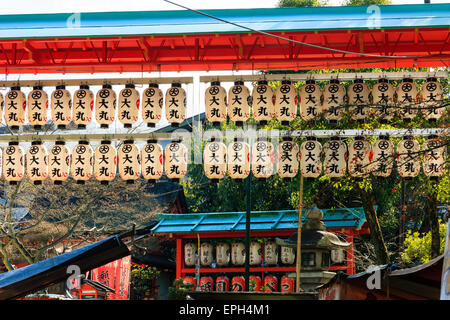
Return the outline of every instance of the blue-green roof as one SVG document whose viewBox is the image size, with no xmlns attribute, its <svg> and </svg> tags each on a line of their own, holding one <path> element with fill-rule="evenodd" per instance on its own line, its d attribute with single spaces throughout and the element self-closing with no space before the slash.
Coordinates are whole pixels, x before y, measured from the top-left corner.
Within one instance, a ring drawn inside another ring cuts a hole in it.
<svg viewBox="0 0 450 320">
<path fill-rule="evenodd" d="M 131 36 L 197 34 L 235 33 L 248 31 L 233 25 L 229 24 L 186 10 L 169 11 L 109 12 L 70 14 L 66 13 L 56 14 L 40 14 L 0 15 L 0 39 L 45 38 Z M 212 10 L 202 10 L 207 14 L 249 27 L 258 30 L 269 32 L 323 30 L 371 29 L 374 21 L 380 29 L 405 28 L 450 27 L 450 4 L 420 4 L 418 5 L 400 5 L 378 6 L 379 12 L 369 9 L 365 6 L 351 6 L 307 8 L 232 9 Z"/>
<path fill-rule="evenodd" d="M 245 212 L 224 212 L 220 213 L 177 214 L 158 214 L 159 223 L 151 230 L 153 234 L 164 233 L 217 232 L 230 231 L 245 231 L 246 216 Z M 286 210 L 284 211 L 264 211 L 252 212 L 250 219 L 251 223 L 250 230 L 255 231 L 296 230 L 298 221 L 298 212 L 295 210 Z M 366 220 L 365 214 L 363 208 L 346 208 L 344 209 L 321 209 L 324 215 L 322 220 L 328 229 L 335 228 L 349 228 L 360 229 Z M 304 215 L 306 209 L 302 211 L 302 225 L 306 220 Z"/>
</svg>

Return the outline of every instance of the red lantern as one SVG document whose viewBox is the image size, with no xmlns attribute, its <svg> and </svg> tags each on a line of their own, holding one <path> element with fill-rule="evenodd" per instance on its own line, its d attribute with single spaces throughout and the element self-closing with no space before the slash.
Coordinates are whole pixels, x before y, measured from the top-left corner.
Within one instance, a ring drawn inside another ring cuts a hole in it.
<svg viewBox="0 0 450 320">
<path fill-rule="evenodd" d="M 213 278 L 211 277 L 201 277 L 200 280 L 200 290 L 204 292 L 209 292 L 213 291 L 214 283 Z"/>
<path fill-rule="evenodd" d="M 229 291 L 229 289 L 230 281 L 228 277 L 224 276 L 218 276 L 216 280 L 216 291 L 219 292 L 225 292 Z"/>
<path fill-rule="evenodd" d="M 243 292 L 245 289 L 245 278 L 242 276 L 236 276 L 232 278 L 232 291 L 235 292 Z"/>
<path fill-rule="evenodd" d="M 191 290 L 195 290 L 195 289 L 197 286 L 197 282 L 195 278 L 193 277 L 188 276 L 184 278 L 183 279 L 183 284 L 187 285 L 191 285 Z"/>
<path fill-rule="evenodd" d="M 264 292 L 277 292 L 278 290 L 278 281 L 276 277 L 271 275 L 269 275 L 264 278 L 264 288 L 265 286 Z"/>
<path fill-rule="evenodd" d="M 281 279 L 281 292 L 294 292 L 295 290 L 295 282 L 294 278 L 286 277 L 288 276 L 283 276 Z"/>
<path fill-rule="evenodd" d="M 250 276 L 249 281 L 249 290 L 254 292 L 258 292 L 261 291 L 261 286 L 262 282 L 261 277 L 257 276 Z"/>
</svg>

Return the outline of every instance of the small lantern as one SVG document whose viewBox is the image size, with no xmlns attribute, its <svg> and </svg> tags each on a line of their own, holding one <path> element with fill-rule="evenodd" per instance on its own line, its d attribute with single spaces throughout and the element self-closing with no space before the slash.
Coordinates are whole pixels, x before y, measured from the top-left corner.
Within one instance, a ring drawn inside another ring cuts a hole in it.
<svg viewBox="0 0 450 320">
<path fill-rule="evenodd" d="M 185 146 L 181 142 L 177 142 L 173 141 L 166 146 L 164 153 L 164 168 L 166 176 L 170 179 L 177 181 L 185 176 L 187 171 L 187 150 Z"/>
<path fill-rule="evenodd" d="M 172 127 L 178 127 L 180 123 L 184 121 L 186 114 L 186 91 L 182 88 L 180 83 L 173 83 L 170 88 L 166 91 L 165 100 L 165 106 L 166 118 L 169 123 L 171 123 Z"/>
<path fill-rule="evenodd" d="M 291 179 L 297 175 L 299 168 L 299 149 L 297 144 L 290 139 L 281 142 L 278 146 L 277 159 L 278 163 L 277 170 L 279 176 L 284 179 Z"/>
<path fill-rule="evenodd" d="M 404 121 L 410 122 L 418 113 L 418 106 L 419 94 L 417 86 L 413 81 L 413 79 L 406 78 L 397 86 L 396 91 L 397 112 L 400 117 Z"/>
<path fill-rule="evenodd" d="M 24 93 L 20 89 L 20 87 L 11 87 L 11 90 L 6 94 L 5 101 L 5 123 L 10 126 L 12 130 L 18 130 L 20 126 L 24 124 L 25 118 L 26 102 L 26 98 Z"/>
<path fill-rule="evenodd" d="M 56 90 L 54 90 L 51 96 L 51 110 L 52 120 L 55 125 L 57 125 L 58 129 L 65 129 L 67 125 L 71 122 L 72 118 L 72 104 L 71 95 L 69 91 L 65 89 L 65 85 L 56 86 Z"/>
<path fill-rule="evenodd" d="M 323 92 L 323 107 L 324 117 L 332 124 L 336 123 L 344 117 L 345 111 L 346 88 L 336 79 L 332 79 L 329 84 L 326 85 Z"/>
<path fill-rule="evenodd" d="M 119 94 L 118 113 L 118 118 L 120 122 L 124 125 L 124 128 L 131 128 L 132 124 L 136 123 L 139 117 L 139 111 L 140 99 L 139 92 L 135 88 L 135 84 L 126 84 L 125 88 L 121 90 Z"/>
<path fill-rule="evenodd" d="M 436 80 L 438 79 L 433 77 L 428 79 L 422 86 L 421 91 L 421 111 L 423 116 L 431 122 L 436 122 L 437 119 L 441 118 L 444 112 L 445 108 L 443 105 L 443 89 L 441 84 Z"/>
<path fill-rule="evenodd" d="M 41 184 L 47 178 L 48 174 L 48 164 L 47 159 L 48 157 L 46 148 L 43 146 L 41 141 L 33 141 L 27 151 L 26 156 L 26 170 L 28 178 L 36 185 Z"/>
<path fill-rule="evenodd" d="M 216 278 L 216 291 L 219 292 L 225 292 L 229 291 L 230 281 L 228 277 L 224 276 L 220 276 Z"/>
<path fill-rule="evenodd" d="M 280 121 L 282 125 L 287 125 L 296 118 L 297 114 L 297 107 L 298 101 L 297 90 L 290 80 L 283 80 L 280 86 L 276 88 L 275 99 L 275 106 L 274 106 L 276 118 Z"/>
<path fill-rule="evenodd" d="M 254 87 L 252 93 L 252 114 L 254 119 L 259 122 L 260 125 L 265 125 L 274 117 L 275 111 L 274 107 L 275 103 L 275 96 L 272 87 L 268 85 L 268 81 L 258 81 L 258 85 Z"/>
<path fill-rule="evenodd" d="M 276 265 L 278 262 L 278 247 L 277 243 L 273 240 L 269 240 L 265 242 L 264 247 L 264 259 L 266 264 L 269 265 Z"/>
<path fill-rule="evenodd" d="M 315 137 L 310 137 L 301 144 L 300 151 L 300 169 L 303 176 L 307 178 L 316 178 L 321 175 L 322 169 L 321 155 L 322 149 L 322 145 L 317 141 Z"/>
<path fill-rule="evenodd" d="M 425 175 L 431 177 L 437 177 L 441 176 L 444 172 L 445 168 L 446 152 L 446 146 L 442 138 L 435 136 L 430 136 L 429 139 L 425 140 L 422 146 L 423 156 L 423 170 Z"/>
<path fill-rule="evenodd" d="M 19 181 L 23 179 L 25 169 L 24 166 L 24 153 L 22 147 L 19 146 L 18 142 L 9 142 L 8 146 L 3 149 L 3 172 L 5 180 L 9 182 L 10 185 L 15 185 Z"/>
<path fill-rule="evenodd" d="M 252 265 L 261 265 L 262 257 L 262 250 L 261 243 L 257 241 L 252 241 L 250 244 L 249 260 L 249 264 Z"/>
<path fill-rule="evenodd" d="M 115 148 L 111 145 L 111 141 L 105 140 L 100 142 L 102 143 L 96 147 L 94 154 L 94 166 L 93 166 L 95 178 L 101 182 L 101 184 L 107 185 L 111 181 L 115 178 L 117 169 L 117 153 Z"/>
<path fill-rule="evenodd" d="M 242 127 L 244 122 L 248 120 L 250 116 L 250 112 L 251 98 L 249 89 L 245 86 L 243 81 L 236 81 L 233 86 L 229 89 L 228 96 L 229 103 L 228 108 L 228 115 L 231 121 L 235 122 L 236 126 Z"/>
<path fill-rule="evenodd" d="M 362 137 L 357 137 L 349 144 L 348 167 L 349 174 L 353 177 L 362 177 L 367 175 L 370 171 L 371 155 L 371 144 L 366 140 Z"/>
<path fill-rule="evenodd" d="M 156 140 L 147 140 L 147 144 L 142 148 L 141 153 L 141 169 L 143 177 L 150 182 L 160 179 L 163 173 L 163 150 L 162 145 L 158 144 Z"/>
<path fill-rule="evenodd" d="M 110 124 L 114 122 L 116 115 L 116 93 L 112 90 L 112 86 L 108 84 L 104 84 L 100 90 L 97 93 L 96 97 L 95 116 L 97 123 L 99 123 L 101 128 L 108 128 Z"/>
<path fill-rule="evenodd" d="M 348 96 L 349 112 L 351 119 L 356 120 L 366 120 L 369 116 L 370 93 L 371 93 L 369 86 L 361 79 L 355 79 L 353 84 L 350 85 L 348 89 Z"/>
<path fill-rule="evenodd" d="M 184 247 L 184 258 L 185 266 L 190 267 L 194 266 L 196 264 L 197 254 L 197 246 L 192 242 L 188 242 L 190 243 L 186 243 Z"/>
<path fill-rule="evenodd" d="M 206 118 L 210 123 L 211 121 L 214 126 L 218 126 L 222 122 L 226 120 L 227 116 L 227 95 L 226 90 L 222 87 L 218 81 L 211 82 L 211 86 L 206 89 L 205 96 L 205 108 Z"/>
<path fill-rule="evenodd" d="M 226 266 L 229 264 L 230 260 L 230 248 L 229 244 L 225 242 L 220 242 L 216 247 L 216 262 L 218 266 Z"/>
<path fill-rule="evenodd" d="M 209 292 L 213 291 L 213 286 L 214 282 L 212 278 L 213 277 L 201 277 L 200 280 L 200 290 L 203 292 Z"/>
<path fill-rule="evenodd" d="M 268 275 L 264 277 L 264 285 L 265 287 L 264 292 L 277 292 L 278 290 L 278 278 L 272 275 Z"/>
<path fill-rule="evenodd" d="M 72 117 L 74 122 L 78 127 L 78 129 L 85 129 L 88 124 L 92 121 L 92 115 L 94 107 L 94 93 L 90 90 L 88 85 L 80 85 L 80 88 L 74 92 L 73 99 L 73 113 Z"/>
<path fill-rule="evenodd" d="M 59 185 L 66 181 L 69 175 L 70 169 L 70 153 L 69 149 L 65 145 L 65 141 L 56 141 L 54 145 L 50 148 L 48 166 L 48 174 L 49 178 L 53 181 L 55 185 Z"/>
<path fill-rule="evenodd" d="M 212 182 L 217 182 L 224 177 L 227 171 L 227 150 L 226 145 L 221 142 L 215 141 L 215 139 L 211 139 L 213 140 L 205 145 L 203 156 L 204 168 L 204 172 L 208 179 L 212 179 Z"/>
<path fill-rule="evenodd" d="M 373 103 L 372 113 L 376 119 L 379 119 L 380 123 L 386 123 L 391 120 L 394 115 L 393 109 L 394 103 L 394 99 L 395 91 L 393 86 L 389 83 L 387 79 L 381 78 L 383 79 L 379 79 L 378 83 L 373 86 L 372 91 L 372 105 Z"/>
<path fill-rule="evenodd" d="M 323 170 L 325 175 L 331 178 L 339 178 L 344 176 L 347 170 L 347 146 L 344 141 L 335 139 L 331 139 L 325 143 L 323 148 L 324 152 Z"/>
<path fill-rule="evenodd" d="M 393 168 L 394 158 L 394 146 L 392 142 L 387 138 L 389 137 L 380 136 L 380 138 L 373 143 L 372 148 L 373 155 L 371 167 L 371 171 L 374 176 L 378 176 L 387 177 L 391 174 Z"/>
<path fill-rule="evenodd" d="M 72 153 L 71 170 L 72 179 L 76 180 L 77 184 L 84 184 L 88 180 L 89 180 L 92 174 L 93 166 L 93 162 L 92 158 L 93 154 L 93 150 L 87 141 L 79 141 L 79 144 L 75 146 Z"/>
<path fill-rule="evenodd" d="M 323 99 L 321 87 L 316 84 L 315 80 L 307 80 L 305 85 L 302 86 L 299 91 L 300 103 L 300 115 L 303 120 L 308 121 L 318 120 L 321 116 L 322 112 L 322 99 Z"/>
<path fill-rule="evenodd" d="M 254 176 L 259 179 L 262 180 L 269 178 L 273 173 L 273 144 L 265 140 L 258 140 L 253 144 L 252 149 L 252 171 Z"/>
<path fill-rule="evenodd" d="M 408 178 L 414 177 L 418 175 L 420 171 L 420 144 L 412 137 L 405 137 L 397 146 L 397 165 L 399 174 L 401 177 Z"/>
<path fill-rule="evenodd" d="M 185 285 L 189 285 L 191 290 L 196 288 L 197 287 L 197 283 L 196 278 L 189 276 L 183 278 L 183 284 Z"/>
<path fill-rule="evenodd" d="M 282 246 L 280 248 L 280 259 L 281 263 L 287 265 L 291 265 L 294 263 L 295 259 L 295 255 L 294 248 L 290 247 Z"/>
<path fill-rule="evenodd" d="M 127 181 L 127 183 L 132 183 L 140 177 L 141 171 L 140 155 L 139 148 L 135 145 L 133 140 L 125 140 L 123 144 L 118 149 L 117 155 L 118 159 L 118 170 L 121 178 Z"/>
<path fill-rule="evenodd" d="M 252 275 L 249 279 L 249 291 L 253 292 L 257 292 L 261 291 L 261 287 L 262 283 L 261 277 Z"/>
<path fill-rule="evenodd" d="M 242 141 L 240 141 L 236 138 L 234 142 L 229 144 L 227 150 L 227 159 L 228 175 L 233 179 L 240 180 L 244 179 L 249 175 L 250 171 L 250 148 L 248 144 Z"/>
<path fill-rule="evenodd" d="M 280 291 L 283 292 L 295 292 L 295 280 L 296 279 L 285 276 L 284 275 L 281 279 Z"/>
<path fill-rule="evenodd" d="M 235 242 L 232 244 L 231 255 L 231 260 L 233 265 L 244 265 L 245 261 L 246 252 L 245 249 L 245 244 L 241 242 Z"/>
<path fill-rule="evenodd" d="M 155 127 L 156 123 L 157 123 L 161 120 L 164 96 L 162 90 L 160 89 L 158 84 L 154 83 L 150 83 L 148 88 L 143 92 L 142 99 L 143 104 L 142 107 L 142 120 L 146 123 L 148 127 Z"/>
<path fill-rule="evenodd" d="M 232 291 L 235 292 L 243 292 L 245 289 L 245 278 L 242 276 L 234 276 L 232 279 Z"/>
<path fill-rule="evenodd" d="M 332 262 L 335 263 L 343 263 L 345 260 L 345 253 L 343 249 L 334 249 L 336 250 L 331 250 L 330 257 Z"/>
<path fill-rule="evenodd" d="M 204 266 L 209 266 L 212 264 L 213 260 L 213 246 L 212 244 L 207 242 L 203 242 L 200 247 L 200 257 L 201 265 Z"/>
<path fill-rule="evenodd" d="M 39 130 L 47 123 L 48 117 L 47 119 L 48 107 L 48 96 L 46 92 L 42 90 L 42 86 L 35 86 L 32 91 L 28 95 L 28 119 L 29 123 L 33 126 L 35 130 Z"/>
</svg>

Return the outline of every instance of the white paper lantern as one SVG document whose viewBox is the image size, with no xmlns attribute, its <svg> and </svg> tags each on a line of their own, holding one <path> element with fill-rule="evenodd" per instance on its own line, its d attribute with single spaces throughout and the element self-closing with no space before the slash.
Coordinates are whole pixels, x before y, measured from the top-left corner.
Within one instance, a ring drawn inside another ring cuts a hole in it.
<svg viewBox="0 0 450 320">
<path fill-rule="evenodd" d="M 351 119 L 356 120 L 364 120 L 369 117 L 369 113 L 370 95 L 371 91 L 368 85 L 361 79 L 356 79 L 353 84 L 350 85 L 347 91 L 348 95 L 349 112 Z"/>
<path fill-rule="evenodd" d="M 445 171 L 446 149 L 445 141 L 441 138 L 436 136 L 432 136 L 425 140 L 422 146 L 423 158 L 423 170 L 425 175 L 431 177 L 438 177 L 442 175 Z"/>
<path fill-rule="evenodd" d="M 180 83 L 172 83 L 171 87 L 166 91 L 165 100 L 165 112 L 167 121 L 174 127 L 178 127 L 180 123 L 184 122 L 186 115 L 186 92 L 182 87 Z"/>
<path fill-rule="evenodd" d="M 423 116 L 431 122 L 435 122 L 437 119 L 441 118 L 444 112 L 445 108 L 443 105 L 443 89 L 441 84 L 437 80 L 437 78 L 428 78 L 426 82 L 423 83 L 421 90 L 421 111 Z"/>
<path fill-rule="evenodd" d="M 79 141 L 79 144 L 75 146 L 72 152 L 71 163 L 71 175 L 74 180 L 79 184 L 84 184 L 88 180 L 89 180 L 92 174 L 93 168 L 93 151 L 91 147 L 87 141 Z"/>
<path fill-rule="evenodd" d="M 24 175 L 25 168 L 24 167 L 24 153 L 22 147 L 18 146 L 18 142 L 9 142 L 8 146 L 3 149 L 3 173 L 5 180 L 9 182 L 9 184 L 17 184 L 17 182 L 22 180 Z"/>
<path fill-rule="evenodd" d="M 303 177 L 308 178 L 316 178 L 321 175 L 322 169 L 321 154 L 322 150 L 322 146 L 319 141 L 313 140 L 316 138 L 309 138 L 301 144 L 300 149 L 300 169 Z"/>
<path fill-rule="evenodd" d="M 176 181 L 182 178 L 186 175 L 187 171 L 187 150 L 185 146 L 180 142 L 170 142 L 166 147 L 164 151 L 164 167 L 165 173 L 168 178 Z"/>
<path fill-rule="evenodd" d="M 305 85 L 302 86 L 299 91 L 300 103 L 300 115 L 304 121 L 311 121 L 319 119 L 321 116 L 323 111 L 322 104 L 323 94 L 320 86 L 316 84 L 314 80 L 307 80 Z"/>
<path fill-rule="evenodd" d="M 48 96 L 46 92 L 42 90 L 42 86 L 35 86 L 32 91 L 28 95 L 28 122 L 37 130 L 41 129 L 48 121 L 47 113 L 48 115 Z"/>
<path fill-rule="evenodd" d="M 252 172 L 255 177 L 262 180 L 270 177 L 273 173 L 274 160 L 273 157 L 273 144 L 265 140 L 258 140 L 253 144 L 252 149 Z"/>
<path fill-rule="evenodd" d="M 231 256 L 231 260 L 233 265 L 244 265 L 245 261 L 246 254 L 245 245 L 243 242 L 234 242 L 233 244 L 232 242 Z"/>
<path fill-rule="evenodd" d="M 200 261 L 202 266 L 209 266 L 212 264 L 213 260 L 213 245 L 210 243 L 206 242 L 202 242 L 200 248 Z"/>
<path fill-rule="evenodd" d="M 164 97 L 163 93 L 161 89 L 159 89 L 159 85 L 155 83 L 150 83 L 148 88 L 144 90 L 142 97 L 142 120 L 146 123 L 148 127 L 154 127 L 161 120 L 162 114 L 163 105 Z"/>
<path fill-rule="evenodd" d="M 95 148 L 94 155 L 94 163 L 93 167 L 94 173 L 95 178 L 103 184 L 107 184 L 115 178 L 117 169 L 117 153 L 115 148 L 111 145 L 111 141 L 104 140 Z"/>
<path fill-rule="evenodd" d="M 298 172 L 299 168 L 299 149 L 297 143 L 289 140 L 286 140 L 281 142 L 278 146 L 277 159 L 278 163 L 277 168 L 277 172 L 280 177 L 284 179 L 290 179 L 296 176 Z"/>
<path fill-rule="evenodd" d="M 66 90 L 64 85 L 56 86 L 56 90 L 53 91 L 51 95 L 51 113 L 53 122 L 58 128 L 63 129 L 71 122 L 72 118 L 72 101 L 70 91 Z"/>
<path fill-rule="evenodd" d="M 116 102 L 117 104 L 116 93 L 112 89 L 111 85 L 106 84 L 96 93 L 95 110 L 95 118 L 97 123 L 99 123 L 101 128 L 108 128 L 110 124 L 114 122 L 116 115 Z"/>
<path fill-rule="evenodd" d="M 205 109 L 206 119 L 211 122 L 216 126 L 227 119 L 227 94 L 225 89 L 220 84 L 220 82 L 215 81 L 211 82 L 211 86 L 206 89 L 205 94 Z"/>
<path fill-rule="evenodd" d="M 251 241 L 250 245 L 249 260 L 249 264 L 253 266 L 257 265 L 261 265 L 262 259 L 262 247 L 260 242 L 256 241 Z"/>
<path fill-rule="evenodd" d="M 258 124 L 264 125 L 274 117 L 275 113 L 274 104 L 275 106 L 275 95 L 272 87 L 268 85 L 268 82 L 263 80 L 264 81 L 258 81 L 258 84 L 253 88 L 252 93 L 252 114 L 254 119 L 260 123 Z"/>
<path fill-rule="evenodd" d="M 63 182 L 67 180 L 69 175 L 70 169 L 70 153 L 69 149 L 65 145 L 65 141 L 56 141 L 54 145 L 50 148 L 48 164 L 48 176 L 55 184 L 59 185 Z"/>
<path fill-rule="evenodd" d="M 280 260 L 282 264 L 289 265 L 293 264 L 295 260 L 295 255 L 294 248 L 282 246 L 280 248 Z"/>
<path fill-rule="evenodd" d="M 233 86 L 229 89 L 228 96 L 228 115 L 231 121 L 235 122 L 236 125 L 242 127 L 244 122 L 248 120 L 250 116 L 251 97 L 249 89 L 245 86 L 243 81 L 236 81 Z"/>
<path fill-rule="evenodd" d="M 80 85 L 80 88 L 74 92 L 73 99 L 73 112 L 72 117 L 74 122 L 78 127 L 80 129 L 84 129 L 92 120 L 92 115 L 94 107 L 94 93 L 90 90 L 88 85 Z"/>
<path fill-rule="evenodd" d="M 203 155 L 204 171 L 205 175 L 214 182 L 218 182 L 218 180 L 224 177 L 227 171 L 227 149 L 225 145 L 221 142 L 213 140 L 215 141 L 208 142 L 205 146 Z"/>
<path fill-rule="evenodd" d="M 420 171 L 420 161 L 421 155 L 419 154 L 420 150 L 420 144 L 412 137 L 405 137 L 397 146 L 397 162 L 398 172 L 401 177 L 408 178 L 414 177 L 418 175 Z"/>
<path fill-rule="evenodd" d="M 120 122 L 124 125 L 124 128 L 131 128 L 133 124 L 137 122 L 139 117 L 140 96 L 138 91 L 135 88 L 135 84 L 126 84 L 125 88 L 121 90 L 119 94 L 118 111 L 118 118 Z"/>
<path fill-rule="evenodd" d="M 393 168 L 394 158 L 394 146 L 392 142 L 386 137 L 381 136 L 380 138 L 373 143 L 372 148 L 373 156 L 371 166 L 371 171 L 374 176 L 388 177 L 391 173 Z"/>
<path fill-rule="evenodd" d="M 161 145 L 156 142 L 156 140 L 148 140 L 146 145 L 142 148 L 141 153 L 141 165 L 143 178 L 147 180 L 152 181 L 160 179 L 163 173 L 163 149 Z"/>
<path fill-rule="evenodd" d="M 22 125 L 23 125 L 25 120 L 26 100 L 25 94 L 21 90 L 20 92 L 20 87 L 11 87 L 11 90 L 6 94 L 4 110 L 5 110 L 5 123 L 12 128 L 10 129 L 16 130 Z"/>
<path fill-rule="evenodd" d="M 417 86 L 412 79 L 405 79 L 400 83 L 399 83 L 396 90 L 397 114 L 401 117 L 403 121 L 409 121 L 415 117 L 418 113 L 418 108 L 419 94 Z"/>
<path fill-rule="evenodd" d="M 335 123 L 343 118 L 345 113 L 346 94 L 346 90 L 344 86 L 340 84 L 339 80 L 333 79 L 324 87 L 323 94 L 323 111 L 325 119 L 331 123 Z"/>
<path fill-rule="evenodd" d="M 273 240 L 269 240 L 265 242 L 264 247 L 264 259 L 266 264 L 269 265 L 276 265 L 278 262 L 278 247 L 277 243 Z"/>
<path fill-rule="evenodd" d="M 324 153 L 323 170 L 325 175 L 331 178 L 339 178 L 344 176 L 347 170 L 347 146 L 344 141 L 335 139 L 331 139 L 324 144 L 323 149 Z"/>
<path fill-rule="evenodd" d="M 227 162 L 228 174 L 232 179 L 236 179 L 241 180 L 247 178 L 250 172 L 250 148 L 248 144 L 235 138 L 235 142 L 229 144 L 227 150 Z"/>
<path fill-rule="evenodd" d="M 334 250 L 331 250 L 330 258 L 333 263 L 341 263 L 345 262 L 345 253 L 343 249 L 338 249 Z"/>
<path fill-rule="evenodd" d="M 227 266 L 230 262 L 230 245 L 225 242 L 221 242 L 217 244 L 216 249 L 216 262 L 218 266 Z"/>
<path fill-rule="evenodd" d="M 372 105 L 373 103 L 372 112 L 373 116 L 377 119 L 382 123 L 385 123 L 393 118 L 394 114 L 394 99 L 395 91 L 393 86 L 387 81 L 389 80 L 382 78 L 384 79 L 379 79 L 378 83 L 373 86 L 372 91 Z"/>
<path fill-rule="evenodd" d="M 280 121 L 282 125 L 287 125 L 296 118 L 297 114 L 297 107 L 298 101 L 297 90 L 290 80 L 283 80 L 280 86 L 276 88 L 275 99 L 275 106 L 274 106 L 276 118 Z"/>
<path fill-rule="evenodd" d="M 124 142 L 118 149 L 117 155 L 118 159 L 118 170 L 121 178 L 131 184 L 135 179 L 136 180 L 140 177 L 141 171 L 140 153 L 139 148 L 135 145 L 133 140 L 125 140 Z"/>
<path fill-rule="evenodd" d="M 355 137 L 355 140 L 351 141 L 349 145 L 348 162 L 348 171 L 351 176 L 359 178 L 365 176 L 370 173 L 371 153 L 371 145 L 368 141 L 363 139 L 363 137 Z"/>
<path fill-rule="evenodd" d="M 188 243 L 186 243 L 184 247 L 184 258 L 185 266 L 190 267 L 194 266 L 196 264 L 197 254 L 197 247 L 194 243 L 190 242 Z"/>
<path fill-rule="evenodd" d="M 38 141 L 33 141 L 31 145 L 27 150 L 26 157 L 26 171 L 28 178 L 36 184 L 41 184 L 47 178 L 48 174 L 48 156 L 46 148 L 42 144 L 42 142 Z"/>
</svg>

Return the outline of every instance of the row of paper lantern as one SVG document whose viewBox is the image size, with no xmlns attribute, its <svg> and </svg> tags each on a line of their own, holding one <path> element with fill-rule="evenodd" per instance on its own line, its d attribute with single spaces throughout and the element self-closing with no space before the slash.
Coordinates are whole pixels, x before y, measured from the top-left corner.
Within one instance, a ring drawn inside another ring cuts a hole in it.
<svg viewBox="0 0 450 320">
<path fill-rule="evenodd" d="M 229 292 L 227 291 L 240 292 L 245 291 L 245 276 L 235 276 L 230 279 L 227 275 L 220 275 L 216 277 L 214 286 L 214 280 L 212 276 L 205 276 L 200 278 L 199 285 L 201 291 L 206 292 L 216 291 L 217 292 Z M 249 278 L 249 290 L 255 292 L 260 292 L 264 284 L 264 292 L 295 292 L 295 279 L 285 275 L 281 277 L 280 282 L 275 275 L 266 275 L 263 282 L 260 276 L 252 275 Z M 183 283 L 192 285 L 194 289 L 197 287 L 197 281 L 195 277 L 189 276 L 183 277 Z M 278 283 L 281 286 L 278 288 Z"/>
<path fill-rule="evenodd" d="M 85 128 L 94 118 L 101 128 L 107 128 L 117 118 L 127 129 L 139 120 L 139 110 L 141 102 L 140 95 L 133 84 L 128 84 L 119 92 L 117 104 L 117 96 L 111 85 L 104 85 L 97 93 L 95 97 L 88 85 L 81 85 L 79 89 L 74 92 L 73 97 L 64 85 L 57 86 L 51 95 L 51 121 L 60 128 L 64 128 L 73 121 L 80 128 Z M 4 111 L 5 123 L 13 129 L 24 125 L 26 114 L 29 122 L 35 129 L 39 129 L 47 123 L 49 102 L 48 96 L 41 86 L 35 86 L 28 96 L 28 100 L 19 87 L 13 87 L 4 97 L 0 93 L 0 105 Z M 164 97 L 162 90 L 156 84 L 152 83 L 143 92 L 141 113 L 142 119 L 149 127 L 153 127 L 161 120 Z M 186 113 L 186 93 L 179 83 L 173 83 L 165 94 L 165 107 L 166 117 L 169 122 L 176 125 L 184 121 Z M 2 117 L 0 115 L 0 124 Z"/>
<path fill-rule="evenodd" d="M 376 118 L 383 121 L 387 121 L 393 118 L 396 113 L 403 119 L 410 120 L 418 115 L 420 102 L 420 111 L 426 119 L 435 120 L 441 117 L 445 109 L 442 105 L 443 97 L 442 85 L 434 78 L 429 78 L 422 86 L 420 94 L 417 86 L 412 79 L 405 79 L 395 88 L 386 79 L 382 79 L 370 89 L 362 79 L 358 79 L 346 89 L 338 80 L 332 80 L 323 89 L 313 80 L 308 80 L 298 91 L 291 81 L 285 79 L 274 91 L 267 81 L 259 81 L 250 94 L 250 90 L 240 81 L 235 82 L 228 92 L 217 81 L 212 83 L 205 91 L 205 107 L 206 119 L 216 125 L 227 120 L 227 116 L 238 125 L 249 119 L 251 113 L 255 120 L 263 124 L 275 117 L 283 124 L 287 125 L 297 117 L 297 107 L 299 103 L 299 112 L 302 119 L 306 121 L 318 120 L 322 116 L 331 122 L 341 120 L 345 114 L 345 105 L 348 104 L 348 111 L 352 119 L 357 120 L 368 119 L 371 113 Z"/>
<path fill-rule="evenodd" d="M 432 137 L 426 140 L 422 146 L 414 139 L 410 137 L 399 142 L 395 154 L 393 142 L 383 136 L 372 144 L 361 137 L 357 137 L 348 145 L 342 140 L 329 140 L 323 146 L 316 140 L 309 139 L 303 142 L 299 148 L 296 142 L 289 140 L 281 141 L 274 156 L 274 145 L 266 140 L 260 140 L 253 144 L 250 158 L 250 145 L 241 141 L 235 141 L 226 146 L 223 142 L 213 141 L 206 143 L 203 154 L 204 172 L 209 179 L 216 181 L 228 175 L 234 179 L 245 179 L 252 172 L 256 178 L 265 179 L 274 174 L 275 156 L 277 161 L 277 174 L 283 178 L 294 178 L 300 170 L 304 178 L 317 178 L 323 173 L 332 178 L 342 177 L 348 172 L 353 177 L 363 177 L 371 173 L 376 176 L 386 177 L 390 175 L 393 169 L 394 158 L 397 160 L 398 173 L 402 177 L 414 177 L 418 175 L 422 164 L 425 175 L 432 177 L 441 176 L 444 172 L 446 147 L 440 137 Z M 38 141 L 32 142 L 24 158 L 24 152 L 17 142 L 11 142 L 3 149 L 1 170 L 5 179 L 12 183 L 22 180 L 26 172 L 29 179 L 38 183 L 48 178 L 57 183 L 62 183 L 70 176 L 80 183 L 90 179 L 93 174 L 97 180 L 107 183 L 115 179 L 117 171 L 123 180 L 134 181 L 142 177 L 147 180 L 159 180 L 164 172 L 169 179 L 181 179 L 187 174 L 187 149 L 182 142 L 171 142 L 164 149 L 155 141 L 149 140 L 141 151 L 132 140 L 126 140 L 117 150 L 111 145 L 111 141 L 103 141 L 93 150 L 87 141 L 81 141 L 73 148 L 72 155 L 62 141 L 56 142 L 49 151 Z"/>
</svg>

